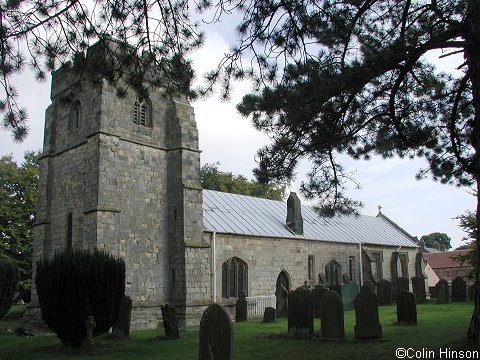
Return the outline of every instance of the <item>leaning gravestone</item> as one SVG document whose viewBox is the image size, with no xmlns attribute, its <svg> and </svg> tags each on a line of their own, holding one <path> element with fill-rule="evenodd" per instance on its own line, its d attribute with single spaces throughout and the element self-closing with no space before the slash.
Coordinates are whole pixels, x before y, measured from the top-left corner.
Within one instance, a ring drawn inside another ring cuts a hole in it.
<svg viewBox="0 0 480 360">
<path fill-rule="evenodd" d="M 230 360 L 232 356 L 233 330 L 232 323 L 226 310 L 221 306 L 217 304 L 211 304 L 205 311 L 200 321 L 199 340 L 199 360 Z"/>
<path fill-rule="evenodd" d="M 246 321 L 247 319 L 247 304 L 246 295 L 245 291 L 242 290 L 239 295 L 239 297 L 236 302 L 235 307 L 236 312 L 235 321 L 238 322 Z"/>
<path fill-rule="evenodd" d="M 315 285 L 314 288 L 311 293 L 312 298 L 313 306 L 314 317 L 316 318 L 320 317 L 320 311 L 321 299 L 324 293 L 329 290 L 325 287 L 326 286 L 319 284 L 321 285 Z"/>
<path fill-rule="evenodd" d="M 399 277 L 397 280 L 396 289 L 397 287 L 397 294 L 399 294 L 403 291 L 409 291 L 409 279 L 405 277 Z"/>
<path fill-rule="evenodd" d="M 436 291 L 436 303 L 439 304 L 444 304 L 449 302 L 449 286 L 448 281 L 444 279 L 440 279 L 437 283 L 435 287 Z"/>
<path fill-rule="evenodd" d="M 452 282 L 452 301 L 466 301 L 467 295 L 466 287 L 466 283 L 464 279 L 460 277 L 456 277 Z"/>
<path fill-rule="evenodd" d="M 392 303 L 392 284 L 389 280 L 385 279 L 382 279 L 378 281 L 377 286 L 377 291 L 378 301 L 380 306 L 387 305 L 391 305 Z"/>
<path fill-rule="evenodd" d="M 117 337 L 124 338 L 128 338 L 129 336 L 131 318 L 132 306 L 132 299 L 128 296 L 124 295 L 121 299 L 119 305 L 119 314 L 112 329 L 112 333 Z"/>
<path fill-rule="evenodd" d="M 162 315 L 164 328 L 165 332 L 166 339 L 179 339 L 179 329 L 174 306 L 166 304 L 161 306 Z"/>
<path fill-rule="evenodd" d="M 407 325 L 416 325 L 417 323 L 416 299 L 414 293 L 407 291 L 403 291 L 398 294 L 396 299 L 397 307 L 397 320 L 398 324 Z"/>
<path fill-rule="evenodd" d="M 311 293 L 300 286 L 299 288 L 289 294 L 288 303 L 288 333 L 297 336 L 306 336 L 313 334 L 313 307 Z"/>
<path fill-rule="evenodd" d="M 371 292 L 370 288 L 365 285 L 361 287 L 360 293 L 356 295 L 354 302 L 356 322 L 354 329 L 355 337 L 357 339 L 367 339 L 382 338 L 382 327 L 379 322 L 378 303 L 378 299 L 376 295 Z"/>
<path fill-rule="evenodd" d="M 339 295 L 334 291 L 329 290 L 322 296 L 321 309 L 321 336 L 327 338 L 345 338 L 344 323 L 344 313 L 343 304 L 341 299 Z"/>
<path fill-rule="evenodd" d="M 426 303 L 426 299 L 425 278 L 421 276 L 415 276 L 411 278 L 413 291 L 416 297 L 416 302 L 419 303 Z"/>
<path fill-rule="evenodd" d="M 272 307 L 266 307 L 264 311 L 263 322 L 267 323 L 276 321 L 276 309 Z"/>
</svg>

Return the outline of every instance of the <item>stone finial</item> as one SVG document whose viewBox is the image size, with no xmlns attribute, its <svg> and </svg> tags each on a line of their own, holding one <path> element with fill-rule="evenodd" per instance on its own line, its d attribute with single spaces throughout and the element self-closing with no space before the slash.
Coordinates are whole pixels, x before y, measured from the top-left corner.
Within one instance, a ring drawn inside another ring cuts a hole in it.
<svg viewBox="0 0 480 360">
<path fill-rule="evenodd" d="M 378 207 L 379 214 L 383 213 L 381 212 L 382 208 L 382 207 L 380 204 Z"/>
<path fill-rule="evenodd" d="M 286 224 L 288 228 L 293 231 L 294 234 L 299 235 L 303 235 L 303 220 L 301 212 L 301 202 L 296 193 L 295 192 L 291 192 L 289 197 L 287 201 L 287 213 Z"/>
</svg>

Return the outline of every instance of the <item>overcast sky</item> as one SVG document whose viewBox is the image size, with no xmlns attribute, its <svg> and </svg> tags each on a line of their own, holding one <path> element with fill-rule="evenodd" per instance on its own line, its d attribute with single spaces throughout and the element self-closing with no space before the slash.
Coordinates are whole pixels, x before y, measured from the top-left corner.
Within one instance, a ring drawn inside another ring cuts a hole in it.
<svg viewBox="0 0 480 360">
<path fill-rule="evenodd" d="M 468 210 L 475 210 L 476 199 L 467 189 L 444 185 L 428 180 L 416 181 L 415 174 L 421 168 L 427 167 L 425 160 L 390 159 L 386 160 L 354 161 L 347 158 L 343 163 L 348 170 L 352 171 L 357 182 L 362 186 L 356 190 L 352 185 L 347 195 L 364 203 L 362 214 L 374 216 L 378 214 L 378 205 L 382 206 L 382 212 L 413 236 L 420 236 L 434 232 L 443 232 L 451 237 L 453 248 L 461 245 L 464 234 L 458 226 L 459 221 L 454 218 Z M 235 106 L 249 89 L 247 82 L 236 85 L 231 101 L 224 103 L 214 96 L 207 100 L 198 101 L 193 104 L 200 136 L 201 164 L 220 162 L 220 169 L 226 171 L 252 178 L 252 169 L 256 166 L 255 155 L 257 150 L 270 140 L 263 134 L 254 129 L 249 119 L 241 117 L 236 111 Z M 31 74 L 25 73 L 16 79 L 15 84 L 20 95 L 20 103 L 28 109 L 30 134 L 24 142 L 19 144 L 12 141 L 10 133 L 0 130 L 0 155 L 13 153 L 18 162 L 22 160 L 24 151 L 40 149 L 43 143 L 44 112 L 50 101 L 50 80 L 44 83 L 35 82 Z M 207 36 L 207 40 L 203 49 L 194 55 L 196 74 L 201 74 L 215 66 L 217 61 L 228 48 L 224 33 L 212 31 Z M 297 179 L 289 190 L 298 192 L 299 186 L 309 168 L 305 165 L 298 172 Z M 447 66 L 436 56 L 431 57 L 439 67 Z"/>
</svg>

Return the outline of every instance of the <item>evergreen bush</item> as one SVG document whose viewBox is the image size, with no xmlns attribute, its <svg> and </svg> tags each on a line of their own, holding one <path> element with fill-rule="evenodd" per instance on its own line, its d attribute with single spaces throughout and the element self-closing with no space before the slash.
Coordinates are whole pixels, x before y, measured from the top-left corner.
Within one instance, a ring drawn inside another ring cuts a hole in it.
<svg viewBox="0 0 480 360">
<path fill-rule="evenodd" d="M 19 279 L 19 271 L 18 266 L 11 261 L 4 259 L 0 259 L 0 319 L 4 317 L 8 312 L 12 304 L 13 298 L 17 283 Z"/>
<path fill-rule="evenodd" d="M 123 260 L 98 250 L 91 251 L 81 250 L 68 251 L 56 253 L 52 259 L 43 259 L 37 263 L 35 282 L 43 320 L 57 335 L 66 347 L 80 347 L 86 335 L 85 322 L 90 315 L 94 316 L 96 326 L 93 331 L 94 336 L 108 332 L 118 315 L 119 307 L 119 302 L 125 291 L 125 264 Z"/>
</svg>

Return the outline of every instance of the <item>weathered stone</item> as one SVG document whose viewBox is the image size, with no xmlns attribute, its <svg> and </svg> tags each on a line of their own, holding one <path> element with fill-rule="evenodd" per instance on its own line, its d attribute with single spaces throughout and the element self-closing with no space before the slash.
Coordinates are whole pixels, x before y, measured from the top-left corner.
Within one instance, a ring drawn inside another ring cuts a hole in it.
<svg viewBox="0 0 480 360">
<path fill-rule="evenodd" d="M 370 280 L 365 280 L 362 286 L 363 288 L 364 286 L 368 287 L 371 293 L 376 294 L 376 287 L 374 283 Z"/>
<path fill-rule="evenodd" d="M 329 286 L 329 283 L 326 278 L 325 274 L 321 273 L 320 272 L 318 276 L 319 280 L 319 284 L 327 286 Z"/>
<path fill-rule="evenodd" d="M 86 331 L 86 336 L 82 344 L 82 350 L 87 351 L 85 352 L 91 353 L 95 351 L 95 345 L 93 341 L 93 330 L 96 326 L 96 322 L 94 322 L 94 317 L 89 315 L 87 321 L 85 321 Z"/>
<path fill-rule="evenodd" d="M 411 325 L 417 325 L 417 318 L 416 301 L 415 294 L 411 292 L 407 291 L 403 291 L 398 294 L 396 299 L 397 309 L 397 320 L 398 324 Z"/>
<path fill-rule="evenodd" d="M 344 313 L 342 301 L 340 297 L 336 292 L 332 291 L 328 291 L 322 296 L 321 311 L 321 336 L 327 338 L 345 338 L 344 323 Z"/>
<path fill-rule="evenodd" d="M 166 304 L 166 305 L 161 306 L 164 329 L 166 338 L 169 339 L 177 339 L 180 337 L 179 332 L 178 323 L 174 306 Z"/>
<path fill-rule="evenodd" d="M 444 304 L 449 302 L 449 286 L 448 282 L 444 279 L 440 279 L 437 283 L 435 287 L 436 291 L 436 303 L 439 304 Z"/>
<path fill-rule="evenodd" d="M 416 302 L 419 303 L 426 303 L 426 299 L 425 278 L 421 276 L 415 276 L 411 278 L 413 291 L 416 297 Z"/>
<path fill-rule="evenodd" d="M 200 321 L 199 344 L 199 360 L 229 360 L 232 358 L 233 328 L 229 315 L 223 307 L 217 304 L 211 304 L 205 311 Z"/>
<path fill-rule="evenodd" d="M 294 292 L 290 292 L 288 302 L 289 302 L 288 313 L 288 330 L 289 334 L 297 336 L 304 336 L 313 334 L 313 307 L 311 294 L 303 288 L 299 287 Z"/>
<path fill-rule="evenodd" d="M 238 322 L 246 321 L 247 319 L 247 304 L 246 295 L 245 291 L 242 290 L 239 295 L 239 297 L 236 301 L 235 308 L 235 321 Z"/>
<path fill-rule="evenodd" d="M 392 284 L 389 280 L 385 279 L 381 279 L 377 284 L 377 291 L 378 301 L 380 306 L 387 305 L 391 305 L 392 303 Z"/>
<path fill-rule="evenodd" d="M 328 289 L 323 285 L 315 285 L 314 288 L 311 293 L 313 305 L 314 317 L 318 318 L 320 315 L 321 299 L 324 293 L 328 291 Z"/>
<path fill-rule="evenodd" d="M 272 307 L 266 307 L 264 311 L 263 322 L 269 323 L 270 322 L 275 322 L 276 320 L 276 309 Z"/>
<path fill-rule="evenodd" d="M 360 292 L 356 297 L 354 301 L 356 324 L 354 328 L 355 338 L 358 339 L 363 339 L 382 338 L 382 327 L 379 321 L 378 307 L 379 305 L 377 296 L 371 292 L 370 287 L 364 285 L 361 288 Z"/>
<path fill-rule="evenodd" d="M 398 294 L 399 294 L 404 291 L 409 291 L 409 279 L 405 277 L 398 277 L 396 285 L 397 293 Z"/>
<path fill-rule="evenodd" d="M 276 298 L 276 302 L 277 316 L 279 317 L 283 317 L 288 316 L 288 295 L 289 293 L 287 289 L 282 285 L 278 285 L 275 294 Z"/>
<path fill-rule="evenodd" d="M 129 336 L 131 318 L 132 308 L 132 301 L 130 297 L 125 295 L 120 299 L 119 309 L 119 313 L 115 323 L 113 327 L 112 332 L 115 336 L 123 338 L 128 338 Z"/>
<path fill-rule="evenodd" d="M 466 301 L 467 296 L 466 287 L 466 283 L 464 279 L 460 277 L 456 277 L 452 282 L 452 301 Z"/>
</svg>

